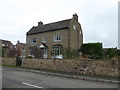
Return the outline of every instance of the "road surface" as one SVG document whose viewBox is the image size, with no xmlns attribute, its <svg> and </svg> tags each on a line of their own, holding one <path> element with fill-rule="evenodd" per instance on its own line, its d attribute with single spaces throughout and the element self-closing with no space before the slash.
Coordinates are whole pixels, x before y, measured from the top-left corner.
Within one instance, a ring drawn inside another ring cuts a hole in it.
<svg viewBox="0 0 120 90">
<path fill-rule="evenodd" d="M 3 67 L 2 70 L 3 68 L 2 78 L 3 78 L 2 82 L 3 80 L 2 88 L 41 88 L 45 89 L 50 88 L 118 88 L 118 84 L 112 83 L 101 82 L 97 81 L 93 81 L 83 80 L 70 78 L 55 76 L 42 74 L 30 72 L 27 72 L 23 70 L 18 69 L 11 67 Z"/>
</svg>

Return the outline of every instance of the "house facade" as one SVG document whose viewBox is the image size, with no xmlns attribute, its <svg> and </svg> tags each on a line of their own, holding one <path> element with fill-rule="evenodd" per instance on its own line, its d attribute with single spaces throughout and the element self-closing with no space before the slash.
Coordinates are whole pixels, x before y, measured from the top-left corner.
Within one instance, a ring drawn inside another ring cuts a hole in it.
<svg viewBox="0 0 120 90">
<path fill-rule="evenodd" d="M 4 40 L 0 40 L 2 45 L 1 44 L 2 48 L 2 56 L 5 57 L 15 57 L 16 52 L 15 49 L 14 45 L 10 42 L 12 41 Z"/>
<path fill-rule="evenodd" d="M 16 46 L 15 44 L 16 52 L 16 56 L 18 56 L 24 58 L 25 58 L 26 46 L 26 44 L 24 43 L 22 43 L 18 41 L 17 42 Z"/>
<path fill-rule="evenodd" d="M 81 25 L 78 21 L 78 15 L 76 14 L 74 14 L 72 18 L 60 21 L 47 24 L 43 24 L 42 22 L 38 22 L 38 26 L 35 26 L 30 29 L 26 34 L 26 56 L 29 56 L 43 58 L 64 58 L 63 51 L 66 50 L 74 50 L 78 51 L 78 54 L 80 48 L 83 43 L 83 34 L 82 30 Z"/>
</svg>

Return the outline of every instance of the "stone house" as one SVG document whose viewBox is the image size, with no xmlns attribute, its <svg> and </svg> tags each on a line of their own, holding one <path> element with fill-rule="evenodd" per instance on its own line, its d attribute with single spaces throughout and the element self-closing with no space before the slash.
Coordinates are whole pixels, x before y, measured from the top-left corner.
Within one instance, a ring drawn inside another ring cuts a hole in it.
<svg viewBox="0 0 120 90">
<path fill-rule="evenodd" d="M 10 42 L 12 41 L 4 40 L 0 40 L 2 43 L 1 42 L 2 46 L 2 50 L 3 48 L 2 52 L 2 56 L 5 57 L 15 57 L 16 52 L 15 49 L 14 45 Z"/>
<path fill-rule="evenodd" d="M 73 50 L 79 51 L 77 52 L 79 53 L 80 48 L 83 43 L 83 34 L 82 30 L 81 25 L 78 21 L 78 16 L 77 14 L 73 14 L 73 17 L 70 19 L 68 19 L 60 21 L 47 24 L 43 24 L 42 22 L 38 22 L 38 26 L 33 26 L 26 34 L 26 56 L 30 56 L 44 58 L 65 58 L 62 51 L 64 51 L 64 49 Z"/>
<path fill-rule="evenodd" d="M 16 56 L 18 56 L 24 58 L 25 58 L 26 46 L 26 44 L 24 43 L 22 43 L 18 41 L 17 42 L 16 46 L 15 44 L 16 52 Z"/>
</svg>

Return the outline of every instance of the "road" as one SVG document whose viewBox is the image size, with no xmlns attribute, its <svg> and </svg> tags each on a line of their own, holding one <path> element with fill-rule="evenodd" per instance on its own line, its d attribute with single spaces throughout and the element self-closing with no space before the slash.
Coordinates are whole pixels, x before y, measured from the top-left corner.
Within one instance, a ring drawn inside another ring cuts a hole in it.
<svg viewBox="0 0 120 90">
<path fill-rule="evenodd" d="M 2 83 L 3 88 L 41 88 L 45 89 L 50 88 L 118 88 L 118 84 L 113 83 L 109 83 L 94 81 L 82 80 L 78 79 L 68 78 L 56 76 L 41 74 L 39 73 L 27 72 L 23 70 L 18 69 L 10 67 L 3 67 L 2 70 L 3 68 L 3 73 L 1 74 L 3 74 L 2 78 L 4 79 L 2 81 L 3 85 Z"/>
</svg>

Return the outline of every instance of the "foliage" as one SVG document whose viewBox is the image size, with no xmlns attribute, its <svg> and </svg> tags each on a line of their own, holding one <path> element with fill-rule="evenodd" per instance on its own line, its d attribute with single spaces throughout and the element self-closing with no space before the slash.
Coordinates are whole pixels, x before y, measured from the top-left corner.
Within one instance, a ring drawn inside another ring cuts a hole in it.
<svg viewBox="0 0 120 90">
<path fill-rule="evenodd" d="M 79 51 L 78 50 L 68 49 L 64 49 L 66 48 L 62 49 L 62 53 L 64 57 L 65 58 L 69 59 L 73 58 L 77 58 L 79 55 Z"/>
<path fill-rule="evenodd" d="M 119 50 L 116 48 L 110 48 L 106 50 L 104 50 L 104 57 L 106 58 L 110 58 L 118 56 L 120 56 L 120 50 Z"/>
<path fill-rule="evenodd" d="M 28 56 L 25 58 L 33 58 L 33 56 Z"/>
<path fill-rule="evenodd" d="M 0 49 L 0 58 L 2 55 L 2 46 Z"/>
<path fill-rule="evenodd" d="M 120 50 L 117 50 L 117 55 L 120 56 Z"/>
<path fill-rule="evenodd" d="M 5 48 L 4 47 L 0 47 L 0 57 L 4 57 L 5 55 Z"/>
<path fill-rule="evenodd" d="M 80 49 L 84 57 L 94 59 L 99 59 L 103 58 L 103 54 L 102 43 L 85 43 L 87 44 L 83 44 Z"/>
<path fill-rule="evenodd" d="M 78 51 L 76 50 L 74 50 L 63 48 L 61 50 L 61 55 L 63 55 L 63 58 L 69 59 L 78 57 Z M 51 55 L 54 56 L 58 55 L 57 54 L 57 52 L 55 52 L 51 51 Z"/>
</svg>

